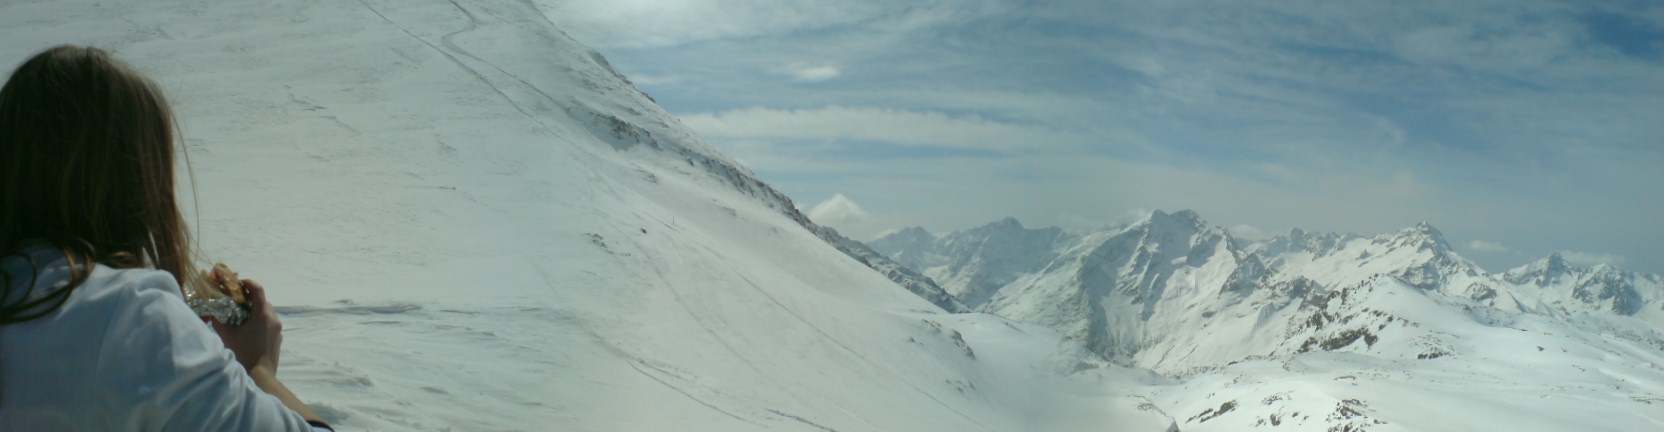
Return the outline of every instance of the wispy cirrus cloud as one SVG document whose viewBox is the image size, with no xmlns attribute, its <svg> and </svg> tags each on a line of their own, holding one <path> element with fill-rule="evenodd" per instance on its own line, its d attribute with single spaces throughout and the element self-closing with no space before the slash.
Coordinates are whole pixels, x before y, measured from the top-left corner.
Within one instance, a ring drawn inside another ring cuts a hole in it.
<svg viewBox="0 0 1664 432">
<path fill-rule="evenodd" d="M 1467 248 L 1473 251 L 1491 253 L 1505 253 L 1511 250 L 1499 243 L 1481 240 L 1472 240 L 1467 244 Z"/>
<path fill-rule="evenodd" d="M 627 73 L 684 78 L 642 85 L 685 122 L 794 197 L 860 196 L 875 225 L 922 225 L 945 232 L 1016 214 L 1030 225 L 1110 219 L 1133 208 L 1194 209 L 1222 225 L 1383 233 L 1424 219 L 1459 237 L 1491 239 L 1467 245 L 1486 268 L 1512 268 L 1515 259 L 1566 249 L 1608 250 L 1638 267 L 1664 273 L 1664 248 L 1644 238 L 1664 238 L 1664 227 L 1644 216 L 1664 212 L 1664 147 L 1656 143 L 1664 128 L 1664 5 L 1547 0 L 1489 0 L 1435 3 L 1336 3 L 1316 0 L 1210 3 L 1073 0 L 1038 3 L 997 0 L 950 2 L 810 1 L 779 5 L 747 0 L 682 0 L 648 7 L 645 1 L 571 0 L 549 9 L 551 19 L 569 19 Z"/>
<path fill-rule="evenodd" d="M 1608 253 L 1585 252 L 1579 251 L 1565 250 L 1558 253 L 1570 264 L 1587 267 L 1602 264 L 1617 266 L 1621 266 L 1625 264 L 1629 261 L 1627 257 L 1621 255 Z"/>
<path fill-rule="evenodd" d="M 801 63 L 796 63 L 785 68 L 784 72 L 795 80 L 802 82 L 817 82 L 829 80 L 837 77 L 842 74 L 841 70 L 834 65 L 829 64 L 813 65 Z"/>
<path fill-rule="evenodd" d="M 562 22 L 584 42 L 595 47 L 632 49 L 681 46 L 716 40 L 751 38 L 841 27 L 881 20 L 915 26 L 927 26 L 934 22 L 987 12 L 1001 2 L 931 0 L 919 2 L 852 1 L 812 0 L 785 2 L 766 0 L 585 0 L 543 1 L 536 2 L 550 19 Z"/>
<path fill-rule="evenodd" d="M 819 108 L 795 109 L 750 108 L 710 113 L 687 114 L 681 117 L 684 122 L 708 137 L 720 140 L 799 140 L 817 142 L 852 140 L 877 142 L 895 146 L 919 146 L 1002 152 L 1011 152 L 1038 147 L 1078 142 L 1081 137 L 1035 125 L 997 121 L 974 115 L 955 115 L 934 111 L 920 111 L 889 108 L 828 106 Z"/>
</svg>

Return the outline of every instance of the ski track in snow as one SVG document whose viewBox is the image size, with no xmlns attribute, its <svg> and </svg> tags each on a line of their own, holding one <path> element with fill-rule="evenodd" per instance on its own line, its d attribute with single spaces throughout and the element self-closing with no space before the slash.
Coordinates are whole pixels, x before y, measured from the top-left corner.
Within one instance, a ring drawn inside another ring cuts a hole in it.
<svg viewBox="0 0 1664 432">
<path fill-rule="evenodd" d="M 706 401 L 702 398 L 691 393 L 682 387 L 673 384 L 655 374 L 643 369 L 644 367 L 655 370 L 661 374 L 668 375 L 673 375 L 668 371 L 650 365 L 639 359 L 632 358 L 626 362 L 638 372 L 647 377 L 687 397 L 691 400 L 710 409 L 718 412 L 736 420 L 762 427 L 763 425 L 749 419 L 723 409 Z"/>
<path fill-rule="evenodd" d="M 485 62 L 461 49 L 455 46 L 449 39 L 459 33 L 470 31 L 477 29 L 479 22 L 474 16 L 453 1 L 449 2 L 470 19 L 468 27 L 448 33 L 440 39 L 452 51 L 448 51 L 413 33 L 405 27 L 399 24 L 368 3 L 368 0 L 358 0 L 361 5 L 388 24 L 445 57 L 458 67 L 470 74 L 480 82 L 486 85 L 529 120 L 542 124 L 542 120 L 533 115 L 511 97 L 500 87 L 478 70 L 468 65 L 457 58 L 457 54 L 467 55 L 477 61 Z"/>
<path fill-rule="evenodd" d="M 757 375 L 770 381 L 771 385 L 783 388 L 788 388 L 774 378 L 772 374 L 757 365 L 738 349 L 720 332 L 712 328 L 705 314 L 691 306 L 684 298 L 680 290 L 664 274 L 658 262 L 666 262 L 661 259 L 649 259 L 653 263 L 649 266 L 660 283 L 672 295 L 676 302 L 695 322 L 700 329 L 712 339 L 718 341 L 733 359 L 744 365 Z M 646 372 L 637 367 L 638 371 L 714 410 L 748 423 L 762 425 L 719 408 L 679 387 Z M 654 256 L 639 244 L 632 241 L 631 245 L 644 257 Z M 664 370 L 646 364 L 638 358 L 632 358 L 632 368 L 639 364 L 664 372 Z M 791 397 L 800 403 L 804 403 L 795 393 L 790 393 Z"/>
<path fill-rule="evenodd" d="M 664 275 L 661 263 L 674 262 L 675 257 L 661 257 L 637 243 L 631 242 L 637 253 L 649 258 L 650 266 L 659 282 L 674 298 L 681 307 L 698 325 L 702 331 L 721 344 L 733 359 L 780 388 L 790 388 L 774 378 L 774 374 L 753 363 L 745 352 L 736 347 L 716 328 L 723 328 L 707 321 L 709 315 L 703 312 L 703 308 L 697 308 L 691 305 L 672 281 Z M 822 338 L 867 365 L 871 370 L 880 371 L 890 369 L 884 365 L 871 359 L 847 345 L 760 287 L 752 280 L 742 274 L 738 276 L 750 290 L 775 306 L 781 311 Z M 914 391 L 984 430 L 991 430 L 973 418 L 961 412 L 922 389 L 909 387 Z M 729 411 L 720 409 L 708 402 L 692 395 L 682 388 L 655 377 L 656 380 L 712 408 L 732 417 L 740 418 Z M 789 418 L 822 429 L 831 429 L 796 416 L 785 415 Z M 720 256 L 717 252 L 701 246 L 700 251 L 711 256 Z M 791 391 L 791 397 L 801 403 L 808 404 Z M 779 414 L 778 410 L 770 408 L 765 410 Z"/>
</svg>

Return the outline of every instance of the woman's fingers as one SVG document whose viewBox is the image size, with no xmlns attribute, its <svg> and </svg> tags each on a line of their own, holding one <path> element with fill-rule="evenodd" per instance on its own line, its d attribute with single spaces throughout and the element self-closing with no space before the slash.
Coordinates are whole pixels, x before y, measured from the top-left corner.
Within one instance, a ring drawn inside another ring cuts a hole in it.
<svg viewBox="0 0 1664 432">
<path fill-rule="evenodd" d="M 263 286 L 252 280 L 244 279 L 243 282 L 249 296 L 251 313 L 261 318 L 269 325 L 274 327 L 279 332 L 281 328 L 281 320 L 276 316 L 275 308 L 271 307 L 266 296 Z"/>
<path fill-rule="evenodd" d="M 247 292 L 251 308 L 258 308 L 267 303 L 264 288 L 258 283 L 250 279 L 243 279 L 242 282 L 244 288 Z"/>
<path fill-rule="evenodd" d="M 268 300 L 263 286 L 253 280 L 243 279 L 242 284 L 247 296 L 250 308 L 250 316 L 242 325 L 233 327 L 216 322 L 212 323 L 222 341 L 235 355 L 238 360 L 248 371 L 260 366 L 276 371 L 282 340 L 281 334 L 282 324 Z"/>
</svg>

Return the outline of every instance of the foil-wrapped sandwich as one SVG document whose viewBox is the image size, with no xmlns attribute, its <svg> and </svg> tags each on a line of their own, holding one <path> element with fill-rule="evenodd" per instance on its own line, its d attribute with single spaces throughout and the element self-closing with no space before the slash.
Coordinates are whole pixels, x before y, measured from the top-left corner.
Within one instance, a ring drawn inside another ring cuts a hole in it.
<svg viewBox="0 0 1664 432">
<path fill-rule="evenodd" d="M 209 317 L 222 324 L 234 326 L 240 325 L 248 319 L 250 307 L 246 290 L 236 272 L 223 263 L 216 263 L 212 269 L 202 270 L 203 279 L 219 291 L 220 295 L 209 295 L 190 289 L 183 290 L 186 304 L 199 316 Z"/>
</svg>

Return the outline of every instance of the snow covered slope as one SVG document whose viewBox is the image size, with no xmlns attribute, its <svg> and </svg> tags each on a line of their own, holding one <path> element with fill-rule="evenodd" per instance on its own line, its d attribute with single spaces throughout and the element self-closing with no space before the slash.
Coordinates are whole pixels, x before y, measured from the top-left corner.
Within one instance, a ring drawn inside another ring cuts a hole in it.
<svg viewBox="0 0 1664 432">
<path fill-rule="evenodd" d="M 891 264 L 886 278 L 884 258 L 805 221 L 787 199 L 705 144 L 592 52 L 568 38 L 528 2 L 427 1 L 235 2 L 181 0 L 146 2 L 6 2 L 0 5 L 0 61 L 13 64 L 57 42 L 108 48 L 157 80 L 173 100 L 194 173 L 195 226 L 207 259 L 225 261 L 268 286 L 288 325 L 281 377 L 341 430 L 667 430 L 758 431 L 967 430 L 1166 430 L 1175 422 L 1135 394 L 1058 373 L 1093 360 L 1054 331 L 983 315 L 947 315 L 953 298 L 921 299 L 931 283 Z M 1114 367 L 1115 382 L 1164 382 L 1147 374 Z"/>
<path fill-rule="evenodd" d="M 1112 362 L 1148 368 L 1184 380 L 1176 387 L 1152 388 L 1154 405 L 1173 415 L 1184 430 L 1239 430 L 1296 426 L 1302 430 L 1567 430 L 1590 424 L 1594 430 L 1650 430 L 1664 425 L 1664 410 L 1657 410 L 1664 387 L 1664 335 L 1658 318 L 1664 306 L 1656 276 L 1627 273 L 1605 266 L 1589 269 L 1570 267 L 1556 257 L 1500 275 L 1490 274 L 1454 252 L 1438 230 L 1425 223 L 1395 233 L 1370 237 L 1295 231 L 1260 242 L 1241 241 L 1189 211 L 1156 212 L 1133 224 L 1085 233 L 1024 229 L 1012 219 L 936 238 L 921 229 L 901 230 L 872 244 L 900 262 L 916 263 L 950 292 L 988 297 L 985 302 L 968 301 L 982 311 L 1055 329 Z"/>
</svg>

